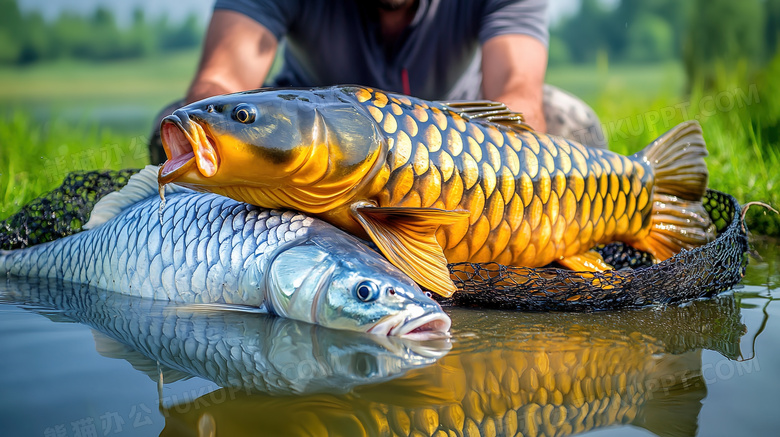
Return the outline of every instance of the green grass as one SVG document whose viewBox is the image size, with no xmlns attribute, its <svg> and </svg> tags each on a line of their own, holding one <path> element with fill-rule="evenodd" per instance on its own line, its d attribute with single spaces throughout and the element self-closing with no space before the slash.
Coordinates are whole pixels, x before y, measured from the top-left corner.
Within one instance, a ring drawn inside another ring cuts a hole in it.
<svg viewBox="0 0 780 437">
<path fill-rule="evenodd" d="M 0 173 L 0 219 L 7 217 L 29 201 L 59 185 L 69 171 L 139 167 L 149 163 L 146 142 L 155 114 L 170 102 L 182 98 L 193 75 L 198 59 L 197 50 L 164 57 L 108 63 L 96 63 L 65 61 L 38 64 L 23 68 L 0 68 Z"/>
<path fill-rule="evenodd" d="M 0 68 L 0 131 L 0 219 L 5 218 L 31 199 L 57 186 L 68 171 L 143 166 L 147 161 L 146 140 L 153 116 L 160 108 L 184 94 L 197 62 L 197 52 L 189 52 L 170 57 L 103 64 L 61 62 L 22 69 Z M 549 70 L 547 81 L 580 96 L 592 105 L 601 118 L 611 149 L 624 154 L 634 153 L 679 122 L 696 117 L 702 124 L 709 150 L 710 186 L 734 195 L 741 202 L 759 200 L 780 206 L 780 137 L 767 128 L 780 123 L 780 60 L 776 60 L 762 75 L 748 81 L 740 78 L 749 76 L 738 69 L 730 74 L 722 73 L 712 92 L 696 86 L 690 96 L 684 96 L 684 73 L 678 64 L 639 66 L 573 66 Z M 750 223 L 754 231 L 780 236 L 780 219 L 751 208 Z M 126 118 L 122 109 L 135 108 Z M 723 99 L 713 106 L 715 98 Z"/>
<path fill-rule="evenodd" d="M 0 118 L 0 210 L 0 220 L 5 218 L 36 197 L 60 185 L 68 172 L 82 170 L 137 168 L 149 163 L 145 137 L 114 133 L 109 129 L 99 127 L 92 123 L 68 123 L 58 119 L 42 123 L 34 118 L 27 112 L 20 110 Z"/>
</svg>

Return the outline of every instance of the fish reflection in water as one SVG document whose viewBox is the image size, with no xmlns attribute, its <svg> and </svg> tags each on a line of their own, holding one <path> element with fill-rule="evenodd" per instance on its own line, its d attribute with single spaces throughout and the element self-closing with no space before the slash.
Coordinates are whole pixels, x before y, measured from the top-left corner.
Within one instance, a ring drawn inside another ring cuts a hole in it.
<svg viewBox="0 0 780 437">
<path fill-rule="evenodd" d="M 213 381 L 219 386 L 243 393 L 257 392 L 275 395 L 322 393 L 345 393 L 360 385 L 385 381 L 401 376 L 410 369 L 431 364 L 448 352 L 451 346 L 448 339 L 420 342 L 406 339 L 335 330 L 292 320 L 265 315 L 223 310 L 213 311 L 193 310 L 181 305 L 130 296 L 57 280 L 6 280 L 0 283 L 0 295 L 4 300 L 28 306 L 55 320 L 76 321 L 94 328 L 97 351 L 108 357 L 126 359 L 136 368 L 156 380 L 160 377 L 166 382 L 197 376 Z"/>
<path fill-rule="evenodd" d="M 685 306 L 610 313 L 578 314 L 523 314 L 494 311 L 451 310 L 456 328 L 453 351 L 431 366 L 412 370 L 401 378 L 375 385 L 359 387 L 349 393 L 275 397 L 258 394 L 233 396 L 229 401 L 204 407 L 206 397 L 165 407 L 166 425 L 162 435 L 205 435 L 214 430 L 218 435 L 255 435 L 260 429 L 264 435 L 492 436 L 496 435 L 551 436 L 572 435 L 602 427 L 631 424 L 663 436 L 695 434 L 702 399 L 707 395 L 702 371 L 701 350 L 712 349 L 731 359 L 739 356 L 739 340 L 745 329 L 733 296 L 725 296 L 708 301 L 697 301 Z M 228 393 L 217 391 L 205 396 L 228 399 Z"/>
</svg>

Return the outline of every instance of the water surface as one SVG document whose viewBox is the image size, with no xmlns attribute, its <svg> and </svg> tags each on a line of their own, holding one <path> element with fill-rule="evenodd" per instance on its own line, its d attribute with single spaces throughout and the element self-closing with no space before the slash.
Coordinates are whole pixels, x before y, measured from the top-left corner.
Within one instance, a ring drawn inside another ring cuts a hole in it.
<svg viewBox="0 0 780 437">
<path fill-rule="evenodd" d="M 499 311 L 452 309 L 452 341 L 414 342 L 341 332 L 261 315 L 200 311 L 51 282 L 0 282 L 0 426 L 8 436 L 193 435 L 364 435 L 590 435 L 595 436 L 774 435 L 780 425 L 776 399 L 780 383 L 780 310 L 774 298 L 778 290 L 780 252 L 773 241 L 756 245 L 764 261 L 752 260 L 742 288 L 717 298 L 672 307 L 588 314 L 534 314 Z"/>
</svg>

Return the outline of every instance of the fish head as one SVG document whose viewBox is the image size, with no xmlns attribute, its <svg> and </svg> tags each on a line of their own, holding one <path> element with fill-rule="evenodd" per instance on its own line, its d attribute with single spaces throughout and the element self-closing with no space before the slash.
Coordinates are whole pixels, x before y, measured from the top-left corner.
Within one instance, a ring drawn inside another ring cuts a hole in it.
<svg viewBox="0 0 780 437">
<path fill-rule="evenodd" d="M 396 378 L 415 368 L 431 365 L 448 353 L 452 347 L 450 338 L 439 337 L 420 341 L 403 337 L 374 335 L 362 333 L 348 332 L 316 327 L 317 337 L 312 349 L 316 351 L 320 370 L 327 372 L 327 377 L 322 379 L 328 385 L 327 393 L 344 392 L 368 384 L 374 384 Z"/>
<path fill-rule="evenodd" d="M 412 369 L 431 365 L 449 352 L 452 347 L 450 338 L 438 338 L 427 341 L 418 341 L 400 337 L 371 335 L 366 333 L 331 329 L 279 317 L 269 317 L 273 322 L 273 330 L 265 329 L 257 321 L 250 326 L 259 326 L 257 339 L 249 335 L 250 342 L 259 343 L 264 356 L 270 364 L 263 374 L 275 386 L 274 394 L 346 393 L 360 386 L 391 380 L 401 376 Z M 283 369 L 275 374 L 273 369 Z"/>
<path fill-rule="evenodd" d="M 338 88 L 324 90 L 264 89 L 212 97 L 182 107 L 161 121 L 161 139 L 168 159 L 160 168 L 159 181 L 162 185 L 173 182 L 199 190 L 217 192 L 239 200 L 265 207 L 288 207 L 315 213 L 333 209 L 335 202 L 346 203 L 355 188 L 369 184 L 383 163 L 387 145 L 376 124 L 359 106 L 338 96 Z M 268 196 L 268 190 L 288 189 L 284 196 Z M 226 187 L 233 188 L 228 195 L 218 189 Z M 316 185 L 317 193 L 308 189 Z"/>
<path fill-rule="evenodd" d="M 421 340 L 447 336 L 451 323 L 450 319 L 437 302 L 429 294 L 422 291 L 418 285 L 379 254 L 354 237 L 323 223 L 322 228 L 314 231 L 310 238 L 299 240 L 293 245 L 279 248 L 265 268 L 262 281 L 266 304 L 269 311 L 278 315 L 331 328 Z"/>
</svg>

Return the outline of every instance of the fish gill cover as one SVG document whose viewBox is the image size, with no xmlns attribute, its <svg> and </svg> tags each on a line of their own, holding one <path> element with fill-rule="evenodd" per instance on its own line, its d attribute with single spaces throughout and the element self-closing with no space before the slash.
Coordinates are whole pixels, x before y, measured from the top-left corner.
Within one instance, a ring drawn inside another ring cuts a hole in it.
<svg viewBox="0 0 780 437">
<path fill-rule="evenodd" d="M 503 266 L 496 263 L 457 263 L 448 265 L 459 291 L 450 299 L 439 299 L 443 305 L 473 306 L 530 310 L 584 311 L 639 307 L 655 304 L 665 304 L 712 296 L 731 288 L 742 279 L 747 262 L 748 241 L 741 215 L 741 207 L 731 195 L 708 189 L 703 204 L 718 229 L 718 239 L 692 250 L 683 251 L 671 258 L 653 266 L 648 255 L 622 243 L 615 243 L 595 248 L 616 269 L 603 272 L 577 272 L 556 268 L 535 268 Z M 80 231 L 94 205 L 101 197 L 124 186 L 136 170 L 75 172 L 68 175 L 60 187 L 32 202 L 0 224 L 0 249 L 17 249 L 57 239 Z"/>
</svg>

